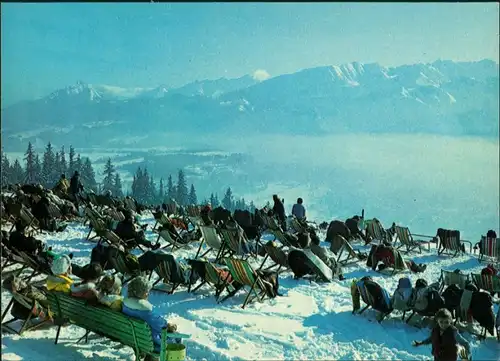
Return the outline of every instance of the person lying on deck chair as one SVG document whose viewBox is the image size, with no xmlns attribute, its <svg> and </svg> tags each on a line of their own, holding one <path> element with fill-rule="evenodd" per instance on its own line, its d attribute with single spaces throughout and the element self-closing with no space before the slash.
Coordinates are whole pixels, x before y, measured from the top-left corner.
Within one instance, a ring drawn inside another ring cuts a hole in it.
<svg viewBox="0 0 500 361">
<path fill-rule="evenodd" d="M 138 276 L 131 280 L 128 285 L 127 296 L 123 301 L 122 312 L 128 316 L 140 319 L 146 322 L 151 328 L 154 343 L 156 352 L 160 352 L 161 344 L 161 337 L 162 329 L 166 327 L 168 333 L 175 332 L 177 331 L 177 325 L 169 323 L 162 314 L 155 310 L 153 305 L 148 300 L 149 293 L 151 289 L 147 279 L 141 276 Z M 167 343 L 181 343 L 181 339 L 175 339 L 167 338 Z"/>
<path fill-rule="evenodd" d="M 143 245 L 147 247 L 152 249 L 156 249 L 160 247 L 160 244 L 153 245 L 150 241 L 146 240 L 145 235 L 143 230 L 137 230 L 133 217 L 131 210 L 127 210 L 124 214 L 125 219 L 117 224 L 115 232 L 122 240 L 126 241 L 130 240 L 128 246 L 130 248 L 134 248 L 138 245 Z"/>
<path fill-rule="evenodd" d="M 367 266 L 371 267 L 374 271 L 378 268 L 379 272 L 388 267 L 392 267 L 395 262 L 395 252 L 400 252 L 387 242 L 384 242 L 380 245 L 373 245 L 370 251 L 367 261 Z M 405 264 L 412 272 L 416 273 L 425 272 L 427 265 L 423 264 L 416 264 L 413 260 L 407 261 L 405 259 Z"/>
</svg>

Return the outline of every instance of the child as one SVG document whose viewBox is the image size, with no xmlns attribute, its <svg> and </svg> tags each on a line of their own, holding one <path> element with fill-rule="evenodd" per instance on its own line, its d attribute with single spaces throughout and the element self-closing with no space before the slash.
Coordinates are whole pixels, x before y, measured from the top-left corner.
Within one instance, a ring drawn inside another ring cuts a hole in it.
<svg viewBox="0 0 500 361">
<path fill-rule="evenodd" d="M 105 275 L 102 279 L 98 286 L 98 290 L 100 293 L 99 303 L 107 306 L 116 311 L 122 311 L 123 296 L 121 296 L 122 288 L 122 283 L 118 275 Z"/>
<path fill-rule="evenodd" d="M 434 318 L 437 324 L 432 330 L 430 337 L 422 341 L 413 341 L 413 346 L 417 347 L 421 345 L 432 344 L 432 353 L 434 357 L 434 361 L 456 361 L 460 353 L 461 360 L 468 360 L 468 355 L 470 355 L 470 344 L 458 333 L 456 328 L 452 324 L 452 316 L 449 310 L 444 308 L 437 311 Z M 457 343 L 461 345 L 466 350 L 464 351 Z"/>
<path fill-rule="evenodd" d="M 96 284 L 102 273 L 102 268 L 100 264 L 96 263 L 92 263 L 83 267 L 81 274 L 82 278 L 82 282 L 76 284 L 72 284 L 70 288 L 72 296 L 78 298 L 83 298 L 92 301 L 97 301 L 100 297 L 100 295 L 96 288 Z"/>
<path fill-rule="evenodd" d="M 162 315 L 154 311 L 153 306 L 148 300 L 148 296 L 150 291 L 150 287 L 146 278 L 139 276 L 130 281 L 128 285 L 127 296 L 123 301 L 122 312 L 127 315 L 132 317 L 141 319 L 148 323 L 151 328 L 156 352 L 160 352 L 161 344 L 161 335 L 162 329 L 166 327 L 169 333 L 177 331 L 177 325 L 168 323 Z M 181 339 L 176 339 L 175 342 L 180 343 Z M 167 337 L 167 342 L 172 340 Z"/>
<path fill-rule="evenodd" d="M 53 275 L 48 275 L 46 286 L 48 291 L 52 291 L 70 293 L 70 288 L 74 281 L 68 276 L 72 273 L 71 264 L 71 259 L 67 255 L 63 255 L 53 260 L 51 267 L 51 271 Z"/>
</svg>

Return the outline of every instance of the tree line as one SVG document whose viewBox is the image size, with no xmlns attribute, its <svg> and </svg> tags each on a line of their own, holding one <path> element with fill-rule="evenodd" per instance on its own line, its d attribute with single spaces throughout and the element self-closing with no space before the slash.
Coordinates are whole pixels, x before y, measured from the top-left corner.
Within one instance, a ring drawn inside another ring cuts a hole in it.
<svg viewBox="0 0 500 361">
<path fill-rule="evenodd" d="M 96 175 L 90 157 L 81 157 L 70 144 L 68 158 L 67 159 L 64 145 L 57 151 L 49 141 L 46 147 L 41 160 L 30 141 L 24 156 L 24 167 L 17 158 L 12 163 L 2 150 L 1 159 L 1 184 L 2 188 L 10 184 L 40 184 L 46 188 L 54 188 L 63 173 L 69 179 L 77 170 L 80 175 L 80 180 L 85 188 L 98 193 L 110 192 L 113 196 L 121 198 L 124 194 L 121 178 L 110 158 L 106 162 L 103 173 L 103 178 L 101 183 L 96 182 Z M 126 194 L 132 196 L 139 202 L 145 204 L 154 204 L 169 203 L 174 201 L 183 206 L 200 204 L 194 184 L 189 186 L 183 169 L 178 171 L 176 183 L 173 181 L 172 174 L 168 176 L 166 185 L 162 177 L 157 185 L 152 174 L 148 172 L 147 168 L 138 167 L 133 177 L 131 188 Z M 201 204 L 210 203 L 213 208 L 221 205 L 232 212 L 237 209 L 255 211 L 254 201 L 247 202 L 244 198 L 237 199 L 229 186 L 220 202 L 217 193 L 211 193 L 209 198 L 204 199 Z"/>
</svg>

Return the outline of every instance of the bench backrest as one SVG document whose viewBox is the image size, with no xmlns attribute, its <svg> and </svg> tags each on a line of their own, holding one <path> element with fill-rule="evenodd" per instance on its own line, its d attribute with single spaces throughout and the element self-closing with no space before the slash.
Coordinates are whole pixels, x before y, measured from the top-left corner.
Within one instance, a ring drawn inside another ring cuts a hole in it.
<svg viewBox="0 0 500 361">
<path fill-rule="evenodd" d="M 67 319 L 71 322 L 87 330 L 119 342 L 124 345 L 132 347 L 137 351 L 150 354 L 154 352 L 154 345 L 150 326 L 144 321 L 131 318 L 120 312 L 114 311 L 108 308 L 88 305 L 85 300 L 72 297 L 66 294 L 57 292 L 47 292 L 47 299 L 49 303 L 50 311 L 54 318 Z"/>
</svg>

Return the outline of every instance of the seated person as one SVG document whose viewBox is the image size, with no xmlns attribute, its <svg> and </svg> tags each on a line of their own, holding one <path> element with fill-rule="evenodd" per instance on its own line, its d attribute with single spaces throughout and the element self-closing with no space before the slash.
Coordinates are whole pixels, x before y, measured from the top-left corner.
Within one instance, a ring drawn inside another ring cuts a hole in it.
<svg viewBox="0 0 500 361">
<path fill-rule="evenodd" d="M 102 278 L 97 287 L 100 294 L 98 301 L 102 304 L 116 311 L 122 311 L 123 296 L 121 295 L 122 289 L 122 283 L 119 277 L 115 274 L 116 275 L 107 275 Z"/>
<path fill-rule="evenodd" d="M 82 281 L 78 283 L 74 283 L 70 286 L 71 296 L 78 298 L 83 298 L 87 300 L 96 302 L 101 297 L 97 289 L 96 284 L 101 276 L 103 271 L 101 266 L 97 263 L 91 263 L 83 267 L 81 271 L 81 275 Z"/>
<path fill-rule="evenodd" d="M 122 312 L 128 316 L 140 319 L 148 323 L 152 331 L 153 341 L 155 345 L 155 351 L 160 353 L 161 345 L 161 334 L 163 328 L 167 328 L 167 332 L 175 332 L 177 328 L 177 325 L 168 323 L 161 314 L 154 310 L 153 305 L 148 300 L 150 289 L 148 281 L 145 277 L 139 276 L 130 281 L 128 285 L 127 296 L 123 301 Z M 167 338 L 167 342 L 173 343 L 171 339 Z M 175 342 L 180 344 L 180 339 L 176 339 Z"/>
<path fill-rule="evenodd" d="M 18 302 L 14 299 L 12 311 L 11 312 L 14 317 L 26 320 L 30 315 L 31 312 L 33 312 L 32 316 L 41 318 L 42 319 L 48 316 L 47 312 L 48 304 L 46 296 L 41 290 L 14 275 L 11 275 L 2 282 L 2 287 L 13 293 L 17 293 L 37 302 L 42 307 L 37 307 L 33 310 Z"/>
<path fill-rule="evenodd" d="M 132 212 L 128 210 L 124 214 L 125 219 L 123 221 L 119 222 L 114 232 L 124 241 L 129 241 L 131 248 L 138 244 L 143 245 L 149 248 L 155 249 L 159 248 L 160 244 L 153 245 L 150 241 L 146 240 L 144 232 L 143 230 L 138 231 L 134 222 Z"/>
<path fill-rule="evenodd" d="M 48 291 L 54 291 L 59 292 L 70 293 L 70 288 L 74 281 L 68 276 L 71 274 L 72 270 L 71 260 L 69 256 L 63 255 L 53 260 L 51 267 L 52 275 L 47 276 L 46 286 Z"/>
</svg>

